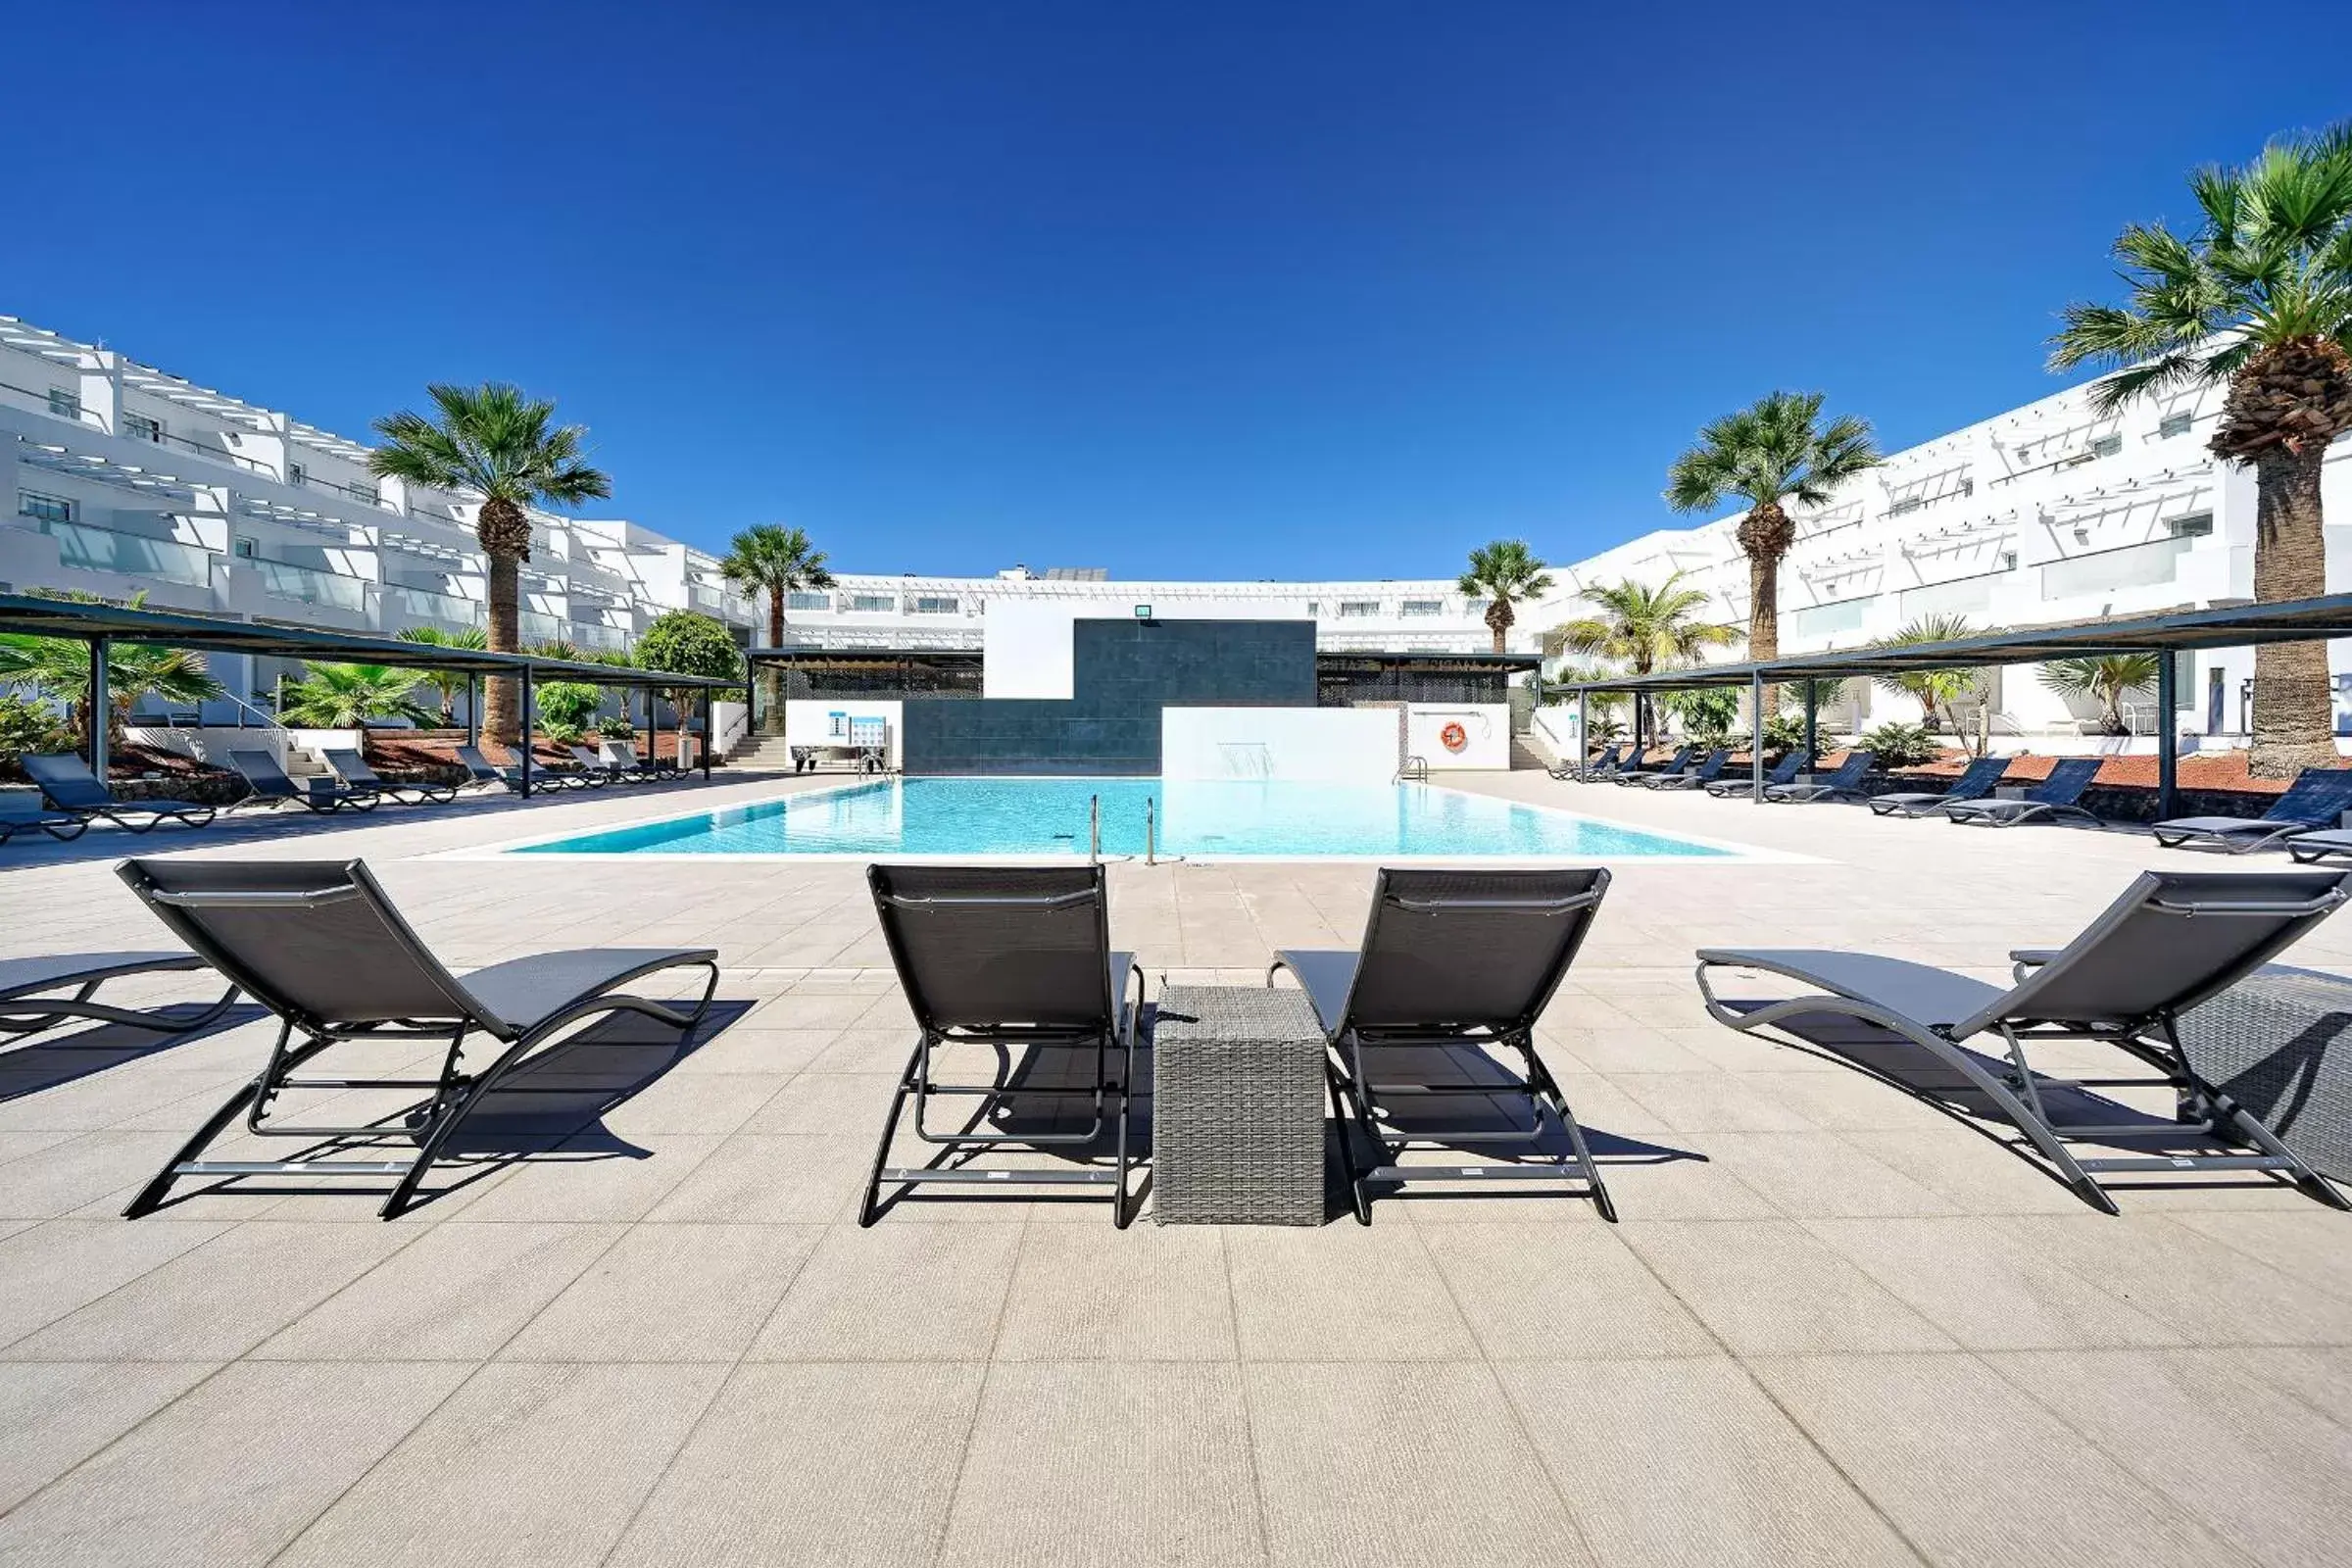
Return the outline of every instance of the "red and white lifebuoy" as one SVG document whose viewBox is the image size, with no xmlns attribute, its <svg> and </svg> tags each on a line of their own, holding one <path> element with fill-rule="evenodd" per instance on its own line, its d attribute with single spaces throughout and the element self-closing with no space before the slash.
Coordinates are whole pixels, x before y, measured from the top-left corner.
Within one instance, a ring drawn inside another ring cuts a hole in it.
<svg viewBox="0 0 2352 1568">
<path fill-rule="evenodd" d="M 1439 739 L 1447 752 L 1457 754 L 1465 750 L 1468 743 L 1467 733 L 1461 722 L 1449 721 L 1440 731 Z"/>
</svg>

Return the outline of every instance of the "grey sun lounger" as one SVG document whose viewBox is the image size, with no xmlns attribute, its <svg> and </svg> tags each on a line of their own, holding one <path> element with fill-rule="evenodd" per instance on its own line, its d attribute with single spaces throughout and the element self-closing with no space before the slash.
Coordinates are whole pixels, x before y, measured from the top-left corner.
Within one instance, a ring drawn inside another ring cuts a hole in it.
<svg viewBox="0 0 2352 1568">
<path fill-rule="evenodd" d="M 662 759 L 640 760 L 632 741 L 608 740 L 600 743 L 606 765 L 617 773 L 658 780 L 675 779 L 687 776 L 686 771 Z"/>
<path fill-rule="evenodd" d="M 1957 824 L 2008 827 L 2044 819 L 2075 818 L 2099 826 L 2100 818 L 2076 804 L 2093 782 L 2104 760 L 2098 758 L 2071 758 L 2056 761 L 2049 775 L 2019 800 L 1984 799 L 1950 805 L 1942 813 L 1948 820 Z"/>
<path fill-rule="evenodd" d="M 1718 779 L 1726 767 L 1730 754 L 1728 749 L 1717 749 L 1694 766 L 1678 773 L 1658 775 L 1643 781 L 1644 787 L 1653 790 L 1685 790 L 1702 787 Z"/>
<path fill-rule="evenodd" d="M 1826 1014 L 1859 1019 L 1899 1036 L 1929 1054 L 2018 1128 L 2057 1174 L 2097 1209 L 2118 1213 L 2100 1174 L 2265 1170 L 2287 1176 L 2332 1207 L 2352 1208 L 2343 1196 L 2220 1088 L 2195 1076 L 2180 1051 L 2179 1016 L 2252 973 L 2352 898 L 2352 872 L 2280 870 L 2246 873 L 2144 872 L 2066 949 L 2012 953 L 2021 977 L 2009 990 L 1925 964 L 1865 954 L 1822 950 L 1706 949 L 1697 954 L 1697 983 L 1712 1017 L 1750 1033 L 1785 1019 Z M 2045 1093 L 2129 1084 L 2173 1087 L 2184 1113 L 2183 1121 L 2067 1125 L 2052 1120 Z M 2027 1059 L 2029 1043 L 2088 1040 L 2113 1045 L 2157 1071 L 2156 1078 L 2065 1081 L 2037 1074 Z M 1755 970 L 1796 982 L 1809 994 L 1751 1006 L 1729 1006 L 1717 997 L 1711 975 L 1718 969 Z M 2079 1159 L 2072 1144 L 2137 1144 L 2154 1141 L 2161 1152 Z M 1981 1034 L 1998 1038 L 2008 1059 L 2003 1065 L 1963 1047 Z M 2215 1143 L 2251 1147 L 2252 1152 L 2212 1153 Z"/>
<path fill-rule="evenodd" d="M 1589 867 L 1540 870 L 1382 869 L 1361 946 L 1356 951 L 1290 950 L 1279 952 L 1266 981 L 1287 970 L 1306 993 L 1327 1035 L 1326 1070 L 1335 1100 L 1381 1157 L 1359 1170 L 1344 1125 L 1340 1142 L 1356 1216 L 1370 1224 L 1370 1185 L 1437 1181 L 1565 1180 L 1612 1222 L 1616 1212 L 1576 1118 L 1536 1048 L 1532 1030 L 1574 959 L 1610 884 L 1608 870 Z M 1448 1099 L 1525 1105 L 1527 1125 L 1496 1129 L 1492 1123 L 1455 1130 L 1399 1126 L 1386 1114 L 1385 1102 L 1427 1103 Z M 1444 1082 L 1373 1077 L 1370 1063 L 1394 1049 L 1476 1053 L 1484 1072 Z M 1401 1163 L 1416 1144 L 1497 1147 L 1526 1156 L 1513 1162 L 1457 1165 Z M 1567 1146 L 1554 1153 L 1541 1149 L 1548 1114 Z M 1517 1074 L 1496 1059 L 1506 1053 L 1518 1057 Z"/>
<path fill-rule="evenodd" d="M 444 804 L 455 800 L 458 786 L 427 783 L 393 783 L 377 775 L 359 751 L 347 749 L 326 749 L 322 754 L 330 767 L 347 788 L 366 791 L 399 804 Z"/>
<path fill-rule="evenodd" d="M 2318 829 L 2294 835 L 2283 842 L 2291 858 L 2297 864 L 2318 864 L 2334 856 L 2352 854 L 2352 829 L 2334 827 Z"/>
<path fill-rule="evenodd" d="M 443 966 L 406 923 L 362 861 L 232 861 L 173 859 L 127 859 L 117 869 L 123 882 L 194 952 L 281 1021 L 266 1068 L 214 1111 L 123 1210 L 131 1218 L 156 1210 L 181 1177 L 389 1177 L 396 1182 L 378 1212 L 388 1220 L 408 1207 L 425 1174 L 472 1110 L 536 1049 L 581 1020 L 618 1011 L 636 1012 L 687 1032 L 707 1014 L 719 975 L 711 949 L 592 949 L 548 953 L 456 975 Z M 444 1043 L 439 1071 L 415 1078 L 302 1077 L 296 1070 L 338 1043 L 385 1040 Z M 429 1091 L 411 1110 L 359 1125 L 304 1125 L 278 1120 L 281 1100 L 290 1093 L 357 1088 Z M 294 1139 L 306 1146 L 371 1146 L 402 1157 L 207 1161 L 200 1155 L 240 1113 L 251 1136 Z M 710 977 L 700 1002 L 684 1008 L 622 992 L 629 983 L 673 968 L 704 968 Z M 495 1042 L 496 1051 L 477 1071 L 462 1061 L 466 1040 L 478 1033 Z"/>
<path fill-rule="evenodd" d="M 520 792 L 522 775 L 519 767 L 492 764 L 476 746 L 466 745 L 456 748 L 456 755 L 461 764 L 466 768 L 474 786 L 502 785 L 511 792 Z M 534 762 L 531 771 L 534 788 L 594 788 L 604 781 L 573 770 L 560 770 Z"/>
<path fill-rule="evenodd" d="M 1686 744 L 1679 748 L 1662 766 L 1655 768 L 1643 768 L 1639 765 L 1639 754 L 1609 777 L 1608 781 L 1622 786 L 1640 784 L 1651 778 L 1680 773 L 1690 762 L 1696 747 Z"/>
<path fill-rule="evenodd" d="M 212 806 L 172 800 L 119 801 L 80 759 L 73 756 L 24 754 L 19 762 L 49 806 L 84 820 L 102 818 L 134 833 L 146 833 L 168 819 L 192 827 L 208 825 L 217 813 Z"/>
<path fill-rule="evenodd" d="M 605 759 L 583 745 L 573 744 L 566 748 L 584 776 L 591 781 L 590 787 L 599 787 L 610 782 L 630 780 L 633 776 L 626 773 L 616 764 Z"/>
<path fill-rule="evenodd" d="M 1849 753 L 1837 769 L 1809 784 L 1790 783 L 1768 786 L 1762 794 L 1765 802 L 1808 804 L 1840 799 L 1863 799 L 1860 783 L 1875 762 L 1875 753 L 1866 750 Z"/>
<path fill-rule="evenodd" d="M 1805 763 L 1801 752 L 1790 752 L 1765 773 L 1764 784 L 1768 787 L 1790 784 Z M 1753 787 L 1752 777 L 1744 772 L 1735 777 L 1720 777 L 1704 786 L 1710 796 L 1721 798 L 1749 793 Z"/>
<path fill-rule="evenodd" d="M 2009 760 L 2006 757 L 1988 757 L 1973 760 L 1947 790 L 1940 793 L 1904 791 L 1870 797 L 1867 803 L 1874 814 L 1883 816 L 1896 814 L 1914 817 L 1934 814 L 1948 806 L 1981 799 L 1989 795 L 2005 775 Z"/>
<path fill-rule="evenodd" d="M 161 1033 L 177 1033 L 201 1027 L 221 1017 L 239 994 L 233 983 L 218 1001 L 193 1015 L 165 1008 L 145 1010 L 120 1008 L 93 1000 L 98 988 L 108 980 L 137 975 L 203 971 L 207 966 L 202 958 L 184 952 L 118 952 L 0 959 L 0 1037 L 24 1037 L 72 1020 L 84 1019 Z M 71 989 L 72 996 L 47 995 Z"/>
<path fill-rule="evenodd" d="M 917 1041 L 895 1089 L 860 1203 L 858 1223 L 869 1227 L 881 1215 L 884 1185 L 905 1193 L 925 1184 L 1106 1187 L 1115 1227 L 1127 1225 L 1130 1102 L 1145 993 L 1142 967 L 1109 946 L 1106 884 L 1103 866 L 1017 867 L 873 864 L 867 876 L 889 951 L 918 1029 Z M 1025 1101 L 1092 1104 L 1087 1126 L 975 1132 L 983 1122 L 1004 1126 Z M 989 1084 L 943 1083 L 933 1078 L 936 1052 L 973 1046 L 993 1052 L 996 1066 Z M 912 1100 L 912 1134 L 942 1152 L 921 1167 L 895 1167 L 888 1163 L 902 1112 Z M 976 1166 L 974 1156 L 1009 1146 L 1076 1156 L 1054 1166 Z M 1021 1083 L 1021 1072 L 1046 1073 L 1048 1052 L 1092 1060 L 1086 1081 Z M 977 1103 L 958 1130 L 934 1130 L 924 1113 L 936 1097 Z M 1113 1162 L 1106 1168 L 1090 1153 L 1110 1133 Z M 1113 1051 L 1122 1056 L 1115 1080 L 1108 1071 Z"/>
<path fill-rule="evenodd" d="M 378 792 L 329 780 L 311 778 L 298 782 L 283 770 L 276 759 L 267 752 L 235 750 L 226 755 L 231 767 L 245 779 L 252 792 L 231 808 L 298 805 L 318 814 L 333 813 L 347 807 L 360 811 L 372 810 L 379 802 Z"/>
<path fill-rule="evenodd" d="M 87 816 L 60 810 L 47 805 L 36 795 L 9 792 L 0 794 L 0 845 L 20 833 L 40 832 L 58 841 L 72 841 L 87 830 Z"/>
<path fill-rule="evenodd" d="M 1623 750 L 1622 744 L 1613 744 L 1583 764 L 1563 763 L 1547 770 L 1551 777 L 1559 781 L 1587 782 L 1614 771 L 1619 764 Z"/>
<path fill-rule="evenodd" d="M 2284 841 L 2292 847 L 2319 829 L 2333 829 L 2345 811 L 2352 808 L 2352 768 L 2305 768 L 2260 818 L 2203 816 L 2173 819 L 2153 824 L 2152 833 L 2162 847 L 2175 848 L 2189 844 L 2239 855 Z"/>
</svg>

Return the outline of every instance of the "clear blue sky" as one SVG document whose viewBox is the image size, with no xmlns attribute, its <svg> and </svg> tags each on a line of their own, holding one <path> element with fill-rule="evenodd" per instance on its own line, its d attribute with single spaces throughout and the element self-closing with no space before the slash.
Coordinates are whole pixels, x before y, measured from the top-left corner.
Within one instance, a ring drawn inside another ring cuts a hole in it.
<svg viewBox="0 0 2352 1568">
<path fill-rule="evenodd" d="M 2041 344 L 2066 299 L 2107 289 L 2106 244 L 2125 220 L 2184 216 L 2183 170 L 2251 154 L 2268 134 L 2352 114 L 2342 4 L 1922 5 L 1025 5 L 181 4 L 110 2 L 14 7 L 9 237 L 0 248 L 0 309 L 354 435 L 433 379 L 515 379 L 586 424 L 622 514 L 709 546 L 760 519 L 805 524 L 844 569 L 985 571 L 1014 563 L 1104 564 L 1123 577 L 1450 574 L 1474 543 L 1521 535 L 1557 561 L 1663 524 L 1662 470 L 1700 421 L 1777 386 L 1823 389 L 1899 447 L 2053 390 Z"/>
</svg>

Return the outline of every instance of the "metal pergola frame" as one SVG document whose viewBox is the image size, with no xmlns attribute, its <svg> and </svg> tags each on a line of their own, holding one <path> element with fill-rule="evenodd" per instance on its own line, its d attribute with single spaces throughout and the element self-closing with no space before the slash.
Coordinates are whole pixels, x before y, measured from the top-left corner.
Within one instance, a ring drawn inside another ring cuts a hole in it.
<svg viewBox="0 0 2352 1568">
<path fill-rule="evenodd" d="M 1724 663 L 1561 684 L 1551 690 L 1577 697 L 1581 735 L 1586 733 L 1592 693 L 1643 695 L 1745 685 L 1760 731 L 1763 688 L 1797 681 L 1805 684 L 1805 730 L 1808 756 L 1813 750 L 1817 697 L 1812 682 L 2132 653 L 2169 655 L 2205 649 L 2247 647 L 2270 643 L 2352 638 L 2352 593 L 2297 600 L 2168 612 L 2137 617 L 2021 628 L 1937 643 L 1832 650 L 1746 662 Z M 2172 657 L 2158 660 L 2158 819 L 2176 814 L 2178 784 L 2177 670 Z M 1751 746 L 1751 800 L 1762 801 L 1764 771 L 1761 743 Z"/>
<path fill-rule="evenodd" d="M 0 593 L 0 632 L 80 640 L 90 649 L 91 712 L 107 711 L 108 647 L 117 640 L 190 650 L 459 671 L 468 676 L 468 739 L 479 742 L 479 684 L 484 678 L 507 676 L 519 679 L 526 741 L 518 750 L 519 793 L 527 798 L 532 790 L 528 733 L 535 683 L 544 678 L 648 692 L 649 729 L 655 690 L 700 691 L 704 737 L 702 772 L 709 779 L 715 737 L 711 706 L 716 693 L 740 690 L 737 679 L 409 642 L 392 638 L 36 596 Z M 107 778 L 107 724 L 92 723 L 88 760 L 98 779 Z"/>
</svg>

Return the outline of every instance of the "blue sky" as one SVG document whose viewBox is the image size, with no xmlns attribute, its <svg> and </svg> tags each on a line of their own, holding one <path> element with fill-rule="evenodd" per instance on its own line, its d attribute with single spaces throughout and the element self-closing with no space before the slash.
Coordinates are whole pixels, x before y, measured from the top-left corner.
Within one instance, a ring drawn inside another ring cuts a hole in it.
<svg viewBox="0 0 2352 1568">
<path fill-rule="evenodd" d="M 2268 134 L 2351 115 L 2340 7 L 2279 1 L 2241 21 L 2210 4 L 1750 6 L 1043 4 L 207 6 L 114 2 L 18 8 L 8 48 L 54 96 L 14 100 L 11 235 L 0 251 L 0 309 L 354 435 L 433 379 L 514 379 L 587 424 L 620 514 L 711 547 L 755 520 L 800 522 L 849 570 L 988 571 L 1007 564 L 1102 564 L 1124 577 L 1450 574 L 1472 544 L 1516 535 L 1562 561 L 1673 520 L 1657 498 L 1666 466 L 1700 422 L 1777 386 L 1823 389 L 1899 447 L 2056 389 L 2041 345 L 2065 300 L 2107 290 L 2106 245 L 2127 220 L 2185 217 L 2184 170 L 2251 154 Z"/>
</svg>

